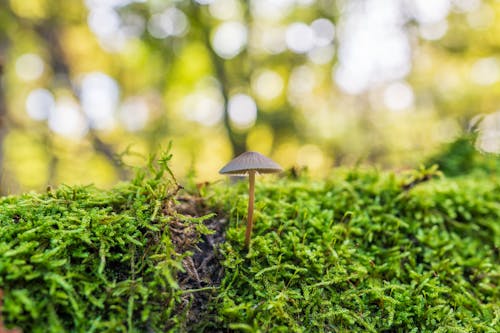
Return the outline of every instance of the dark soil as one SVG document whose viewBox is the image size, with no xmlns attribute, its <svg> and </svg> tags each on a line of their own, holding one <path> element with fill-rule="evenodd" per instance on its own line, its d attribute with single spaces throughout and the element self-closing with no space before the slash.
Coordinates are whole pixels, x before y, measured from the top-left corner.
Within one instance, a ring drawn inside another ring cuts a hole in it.
<svg viewBox="0 0 500 333">
<path fill-rule="evenodd" d="M 203 222 L 213 233 L 209 235 L 199 235 L 194 225 L 178 220 L 174 220 L 170 224 L 171 237 L 177 252 L 181 254 L 190 251 L 194 255 L 184 258 L 183 265 L 185 272 L 178 275 L 177 279 L 181 289 L 185 291 L 179 311 L 185 314 L 186 331 L 195 331 L 214 332 L 219 330 L 213 328 L 199 327 L 198 322 L 208 323 L 207 318 L 213 317 L 215 322 L 215 315 L 208 306 L 209 302 L 216 294 L 216 289 L 220 284 L 223 274 L 223 269 L 220 263 L 221 257 L 217 247 L 225 240 L 225 230 L 228 219 L 221 213 Z M 197 217 L 204 216 L 210 212 L 200 196 L 177 196 L 178 205 L 174 208 L 179 214 Z"/>
</svg>

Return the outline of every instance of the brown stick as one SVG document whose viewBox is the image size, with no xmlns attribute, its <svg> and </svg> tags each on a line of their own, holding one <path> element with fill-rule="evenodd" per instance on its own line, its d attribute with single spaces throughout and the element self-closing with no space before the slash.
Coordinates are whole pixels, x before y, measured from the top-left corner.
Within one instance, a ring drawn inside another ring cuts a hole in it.
<svg viewBox="0 0 500 333">
<path fill-rule="evenodd" d="M 249 198 L 248 207 L 247 226 L 245 236 L 245 246 L 248 250 L 249 249 L 253 223 L 254 198 L 254 191 L 255 175 L 255 171 L 249 171 Z"/>
</svg>

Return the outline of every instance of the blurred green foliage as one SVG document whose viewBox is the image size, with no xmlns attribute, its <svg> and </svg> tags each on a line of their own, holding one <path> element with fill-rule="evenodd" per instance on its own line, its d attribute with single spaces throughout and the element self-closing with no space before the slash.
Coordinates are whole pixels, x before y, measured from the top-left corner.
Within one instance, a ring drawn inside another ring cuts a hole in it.
<svg viewBox="0 0 500 333">
<path fill-rule="evenodd" d="M 475 148 L 475 144 L 478 135 L 463 135 L 452 142 L 443 146 L 441 151 L 437 154 L 429 159 L 428 164 L 437 164 L 442 172 L 448 176 L 453 177 L 469 174 L 477 174 L 477 176 L 497 175 L 500 171 L 500 157 L 496 154 L 484 153 Z"/>
</svg>

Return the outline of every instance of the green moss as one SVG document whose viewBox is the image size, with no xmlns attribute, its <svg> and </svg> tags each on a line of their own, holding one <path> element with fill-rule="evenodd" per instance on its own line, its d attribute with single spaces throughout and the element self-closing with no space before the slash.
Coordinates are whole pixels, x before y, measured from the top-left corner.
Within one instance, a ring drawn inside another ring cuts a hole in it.
<svg viewBox="0 0 500 333">
<path fill-rule="evenodd" d="M 325 180 L 298 179 L 262 177 L 257 180 L 255 225 L 250 252 L 243 248 L 247 203 L 247 183 L 214 185 L 203 188 L 205 201 L 213 211 L 224 211 L 210 223 L 223 222 L 223 214 L 229 218 L 229 226 L 219 254 L 224 270 L 222 281 L 217 290 L 199 281 L 183 289 L 181 277 L 197 272 L 184 272 L 183 262 L 196 248 L 182 248 L 180 244 L 197 242 L 210 231 L 202 224 L 209 216 L 193 217 L 180 213 L 184 211 L 202 212 L 187 205 L 189 200 L 176 199 L 178 187 L 168 168 L 169 155 L 165 154 L 155 167 L 139 172 L 134 180 L 106 192 L 90 187 L 64 187 L 41 194 L 28 194 L 0 199 L 0 286 L 5 292 L 3 314 L 5 321 L 28 332 L 153 332 L 199 330 L 218 330 L 264 332 L 494 332 L 500 331 L 499 269 L 500 221 L 500 180 L 495 177 L 465 176 L 451 179 L 440 177 L 435 169 L 422 169 L 399 175 L 373 170 L 336 170 Z M 197 253 L 197 263 L 205 262 L 203 256 L 211 253 Z M 189 304 L 199 307 L 190 313 Z"/>
<path fill-rule="evenodd" d="M 182 271 L 182 260 L 189 252 L 182 254 L 172 241 L 169 226 L 171 222 L 200 225 L 198 235 L 202 232 L 201 223 L 204 219 L 192 219 L 175 211 L 175 194 L 178 188 L 170 173 L 167 165 L 170 155 L 165 154 L 155 168 L 152 161 L 149 169 L 139 172 L 132 182 L 123 184 L 109 191 L 102 191 L 92 187 L 62 187 L 43 194 L 27 194 L 15 197 L 8 197 L 0 199 L 0 287 L 5 290 L 3 313 L 6 323 L 21 327 L 24 332 L 136 332 L 176 330 L 183 328 L 183 313 L 180 307 L 182 291 L 177 280 L 178 273 Z"/>
<path fill-rule="evenodd" d="M 231 188 L 223 187 L 213 189 L 212 196 L 230 212 L 230 227 L 223 247 L 225 276 L 214 304 L 219 320 L 215 325 L 242 331 L 263 332 L 384 332 L 497 332 L 500 328 L 499 276 L 500 214 L 500 183 L 498 179 L 466 178 L 430 180 L 428 169 L 408 175 L 352 170 L 338 173 L 324 181 L 280 179 L 277 183 L 259 179 L 256 191 L 256 218 L 252 246 L 247 254 L 243 248 L 244 219 L 246 210 L 246 183 Z M 416 186 L 407 186 L 419 181 L 427 181 Z"/>
</svg>

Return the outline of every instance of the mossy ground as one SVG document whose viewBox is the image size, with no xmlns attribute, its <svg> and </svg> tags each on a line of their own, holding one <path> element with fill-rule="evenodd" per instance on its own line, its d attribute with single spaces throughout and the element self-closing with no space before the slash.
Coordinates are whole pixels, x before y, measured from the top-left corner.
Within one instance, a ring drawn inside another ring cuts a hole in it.
<svg viewBox="0 0 500 333">
<path fill-rule="evenodd" d="M 368 170 L 338 170 L 324 180 L 262 177 L 257 177 L 255 224 L 251 248 L 247 252 L 243 247 L 247 199 L 245 181 L 234 185 L 220 183 L 203 187 L 201 198 L 181 192 L 168 171 L 168 156 L 164 156 L 157 167 L 141 173 L 131 182 L 109 191 L 100 191 L 90 187 L 62 187 L 44 194 L 31 194 L 0 199 L 0 285 L 5 291 L 3 314 L 7 323 L 21 327 L 27 332 L 67 331 L 88 332 L 238 331 L 263 332 L 498 332 L 500 328 L 499 273 L 500 218 L 500 179 L 489 177 L 434 178 L 435 170 L 423 170 L 404 175 Z M 217 245 L 223 238 L 221 231 L 226 228 L 225 242 Z M 217 211 L 218 218 L 205 214 Z"/>
<path fill-rule="evenodd" d="M 208 269 L 197 271 L 188 270 L 197 262 L 192 255 L 201 239 L 212 240 L 217 234 L 203 223 L 212 221 L 210 215 L 204 215 L 201 210 L 195 210 L 195 218 L 186 211 L 186 197 L 180 199 L 180 188 L 169 171 L 167 163 L 171 156 L 165 153 L 156 164 L 151 161 L 149 169 L 138 172 L 134 180 L 106 192 L 92 187 L 63 187 L 40 194 L 34 193 L 0 199 L 0 287 L 4 292 L 2 312 L 6 325 L 20 327 L 25 332 L 157 332 L 185 330 L 192 320 L 193 287 L 211 287 L 211 280 L 219 272 Z M 203 317 L 203 307 L 198 307 L 195 314 Z M 191 205 L 191 209 L 196 209 L 199 205 Z M 0 319 L 0 332 L 3 326 Z"/>
<path fill-rule="evenodd" d="M 403 175 L 373 171 L 350 170 L 336 173 L 326 180 L 312 181 L 308 179 L 269 181 L 258 179 L 256 193 L 256 219 L 251 249 L 248 253 L 242 248 L 246 209 L 246 183 L 227 190 L 216 189 L 211 193 L 213 202 L 222 202 L 232 218 L 223 248 L 225 275 L 214 303 L 219 321 L 212 326 L 253 332 L 500 332 L 499 269 L 500 222 L 500 181 L 495 178 L 433 178 L 435 170 L 422 170 Z"/>
</svg>

